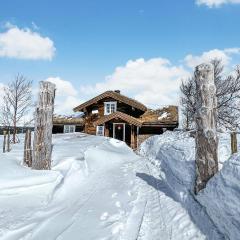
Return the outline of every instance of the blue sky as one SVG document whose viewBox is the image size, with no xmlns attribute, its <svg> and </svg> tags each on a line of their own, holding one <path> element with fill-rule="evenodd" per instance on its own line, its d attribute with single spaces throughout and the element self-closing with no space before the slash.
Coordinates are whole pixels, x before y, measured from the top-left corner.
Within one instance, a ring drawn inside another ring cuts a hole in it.
<svg viewBox="0 0 240 240">
<path fill-rule="evenodd" d="M 159 106 L 167 104 L 174 104 L 178 101 L 180 80 L 189 75 L 195 65 L 202 61 L 206 61 L 214 56 L 222 58 L 229 69 L 240 61 L 240 35 L 238 31 L 240 8 L 239 0 L 186 0 L 182 1 L 158 0 L 133 0 L 129 1 L 91 0 L 86 1 L 76 0 L 61 1 L 57 0 L 26 1 L 15 1 L 9 0 L 1 3 L 0 14 L 0 87 L 12 79 L 16 73 L 21 73 L 33 80 L 36 86 L 38 81 L 49 79 L 57 84 L 58 96 L 57 103 L 59 112 L 66 112 L 75 105 L 109 88 L 119 88 L 122 92 L 135 98 L 151 106 Z M 60 103 L 64 101 L 65 107 Z"/>
</svg>

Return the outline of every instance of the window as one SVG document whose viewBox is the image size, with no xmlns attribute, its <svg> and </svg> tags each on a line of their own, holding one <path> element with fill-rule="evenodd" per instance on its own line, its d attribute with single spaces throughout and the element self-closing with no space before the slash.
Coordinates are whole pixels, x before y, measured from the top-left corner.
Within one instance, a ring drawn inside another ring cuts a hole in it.
<svg viewBox="0 0 240 240">
<path fill-rule="evenodd" d="M 64 125 L 64 133 L 74 133 L 75 131 L 76 126 L 74 125 Z"/>
<path fill-rule="evenodd" d="M 98 109 L 94 109 L 93 111 L 92 109 L 92 114 L 98 114 Z"/>
<path fill-rule="evenodd" d="M 104 136 L 104 126 L 97 126 L 96 133 L 97 136 Z"/>
<path fill-rule="evenodd" d="M 105 102 L 104 105 L 104 115 L 108 115 L 112 113 L 116 112 L 117 108 L 117 102 Z"/>
</svg>

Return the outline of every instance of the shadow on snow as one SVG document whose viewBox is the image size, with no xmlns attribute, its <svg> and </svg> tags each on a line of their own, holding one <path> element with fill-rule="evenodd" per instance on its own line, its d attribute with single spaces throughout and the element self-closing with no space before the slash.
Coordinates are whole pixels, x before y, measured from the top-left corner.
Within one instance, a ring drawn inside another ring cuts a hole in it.
<svg viewBox="0 0 240 240">
<path fill-rule="evenodd" d="M 167 196 L 172 199 L 176 202 L 180 203 L 182 207 L 186 210 L 190 217 L 192 221 L 205 236 L 210 240 L 215 239 L 215 240 L 220 239 L 225 239 L 215 226 L 203 207 L 197 202 L 191 193 L 190 190 L 184 189 L 184 186 L 181 186 L 182 189 L 180 191 L 182 192 L 182 190 L 186 193 L 185 198 L 186 199 L 182 199 L 177 195 L 179 194 L 175 193 L 165 181 L 161 179 L 159 179 L 151 175 L 144 173 L 136 173 L 136 176 L 143 180 L 144 181 L 150 186 L 156 190 L 162 192 Z M 178 184 L 180 183 L 175 183 Z M 200 218 L 201 220 L 198 219 Z"/>
</svg>

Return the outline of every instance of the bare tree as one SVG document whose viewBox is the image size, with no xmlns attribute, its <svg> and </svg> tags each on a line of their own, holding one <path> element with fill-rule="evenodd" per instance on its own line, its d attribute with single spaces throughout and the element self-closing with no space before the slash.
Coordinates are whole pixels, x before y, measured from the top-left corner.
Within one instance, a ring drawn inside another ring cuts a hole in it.
<svg viewBox="0 0 240 240">
<path fill-rule="evenodd" d="M 224 71 L 224 67 L 221 60 L 215 59 L 211 61 L 214 69 L 214 81 L 216 86 L 217 106 L 217 123 L 218 127 L 224 127 L 231 130 L 236 130 L 240 125 L 240 110 L 239 106 L 240 94 L 240 67 L 237 66 L 233 74 L 227 75 L 229 76 L 224 76 L 223 71 Z M 182 82 L 180 89 L 182 94 L 181 100 L 182 110 L 185 120 L 184 128 L 194 128 L 194 118 L 196 111 L 196 82 L 195 75 L 185 82 Z"/>
<path fill-rule="evenodd" d="M 18 74 L 13 81 L 8 84 L 4 89 L 3 104 L 1 111 L 1 119 L 2 125 L 9 128 L 11 125 L 13 128 L 13 143 L 16 143 L 16 140 L 17 126 L 20 121 L 27 113 L 28 112 L 31 105 L 32 97 L 32 93 L 31 89 L 32 85 L 32 81 L 27 80 L 23 75 Z"/>
</svg>

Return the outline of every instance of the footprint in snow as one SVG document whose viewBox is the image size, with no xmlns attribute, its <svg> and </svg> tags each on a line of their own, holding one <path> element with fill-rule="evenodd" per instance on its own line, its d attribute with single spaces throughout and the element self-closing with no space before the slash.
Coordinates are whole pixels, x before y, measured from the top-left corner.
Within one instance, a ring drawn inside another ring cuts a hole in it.
<svg viewBox="0 0 240 240">
<path fill-rule="evenodd" d="M 116 198 L 118 194 L 116 191 L 115 193 L 113 193 L 111 197 L 114 198 Z"/>
<path fill-rule="evenodd" d="M 102 220 L 103 221 L 107 219 L 109 216 L 108 212 L 105 212 L 101 215 L 100 220 Z"/>
<path fill-rule="evenodd" d="M 112 225 L 118 222 L 120 222 L 118 221 L 122 218 L 122 214 L 120 213 L 116 214 L 115 214 L 111 216 L 107 215 L 109 216 L 107 216 L 103 214 L 102 217 L 102 218 L 106 218 L 104 219 L 100 219 L 103 221 L 101 225 L 105 227 L 111 226 Z"/>
<path fill-rule="evenodd" d="M 116 223 L 112 228 L 112 235 L 118 234 L 120 231 L 124 229 L 124 224 L 120 222 L 121 223 Z"/>
<path fill-rule="evenodd" d="M 121 207 L 121 203 L 118 201 L 115 203 L 116 207 L 120 208 Z"/>
</svg>

